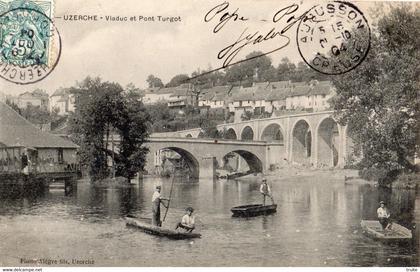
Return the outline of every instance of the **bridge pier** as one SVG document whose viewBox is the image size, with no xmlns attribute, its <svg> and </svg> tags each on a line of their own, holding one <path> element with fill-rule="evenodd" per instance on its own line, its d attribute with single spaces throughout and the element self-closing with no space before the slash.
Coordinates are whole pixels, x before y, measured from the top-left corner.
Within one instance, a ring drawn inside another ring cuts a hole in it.
<svg viewBox="0 0 420 272">
<path fill-rule="evenodd" d="M 206 156 L 201 159 L 199 167 L 199 176 L 200 180 L 205 179 L 210 179 L 214 180 L 216 176 L 216 171 L 217 161 L 216 157 L 212 156 Z"/>
</svg>

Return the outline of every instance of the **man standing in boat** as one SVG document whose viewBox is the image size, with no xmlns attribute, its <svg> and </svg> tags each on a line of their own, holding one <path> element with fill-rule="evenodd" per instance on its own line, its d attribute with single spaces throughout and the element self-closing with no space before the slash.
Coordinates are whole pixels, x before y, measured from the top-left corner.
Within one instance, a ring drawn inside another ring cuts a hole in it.
<svg viewBox="0 0 420 272">
<path fill-rule="evenodd" d="M 378 219 L 384 230 L 385 230 L 389 229 L 390 225 L 389 219 L 390 215 L 390 213 L 386 206 L 384 201 L 380 201 L 380 206 L 377 210 Z"/>
<path fill-rule="evenodd" d="M 266 178 L 263 178 L 262 181 L 262 183 L 260 187 L 260 192 L 263 196 L 263 204 L 265 207 L 266 197 L 272 198 L 271 199 L 272 204 L 274 204 L 274 201 L 272 196 L 270 187 L 267 183 L 267 182 Z"/>
<path fill-rule="evenodd" d="M 160 219 L 160 204 L 161 204 L 166 208 L 167 208 L 167 204 L 164 203 L 164 201 L 169 201 L 169 199 L 163 198 L 160 193 L 161 191 L 161 187 L 162 186 L 158 185 L 152 197 L 152 214 L 153 212 L 152 219 L 152 225 L 161 227 L 162 223 Z"/>
<path fill-rule="evenodd" d="M 195 211 L 194 210 L 192 207 L 188 207 L 187 209 L 186 207 L 186 213 L 182 218 L 181 222 L 177 224 L 176 228 L 174 229 L 178 229 L 179 227 L 184 229 L 188 232 L 192 232 L 195 228 L 195 217 L 191 214 Z"/>
</svg>

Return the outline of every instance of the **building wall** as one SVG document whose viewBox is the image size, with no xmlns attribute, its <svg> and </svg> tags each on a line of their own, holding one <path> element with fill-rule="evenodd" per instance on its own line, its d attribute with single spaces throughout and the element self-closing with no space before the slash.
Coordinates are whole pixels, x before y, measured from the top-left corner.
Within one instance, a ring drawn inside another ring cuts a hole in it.
<svg viewBox="0 0 420 272">
<path fill-rule="evenodd" d="M 58 100 L 62 99 L 61 98 L 61 96 L 51 96 L 50 99 L 50 105 L 49 109 L 51 113 L 54 109 L 55 108 L 57 107 Z"/>
<path fill-rule="evenodd" d="M 58 161 L 58 149 L 56 148 L 41 148 L 43 149 L 38 149 L 38 160 L 45 160 L 52 159 L 53 162 L 57 163 Z M 77 162 L 76 155 L 76 149 L 69 149 L 65 148 L 64 150 L 63 148 L 63 157 L 64 163 L 75 163 Z"/>
<path fill-rule="evenodd" d="M 77 159 L 76 150 L 74 149 L 63 149 L 63 158 L 65 163 L 77 163 Z"/>
<path fill-rule="evenodd" d="M 37 99 L 29 97 L 19 97 L 18 100 L 18 106 L 21 108 L 25 108 L 30 104 L 34 106 L 40 106 L 40 108 L 43 104 L 41 99 Z"/>
<path fill-rule="evenodd" d="M 143 98 L 143 103 L 146 104 L 154 104 L 160 102 L 164 102 L 170 100 L 171 93 L 164 94 L 146 93 L 144 97 Z"/>
<path fill-rule="evenodd" d="M 72 93 L 70 96 L 69 94 L 69 98 L 67 111 L 70 112 L 75 112 L 75 97 Z"/>
<path fill-rule="evenodd" d="M 210 107 L 213 108 L 223 108 L 225 103 L 224 101 L 211 101 Z"/>
</svg>

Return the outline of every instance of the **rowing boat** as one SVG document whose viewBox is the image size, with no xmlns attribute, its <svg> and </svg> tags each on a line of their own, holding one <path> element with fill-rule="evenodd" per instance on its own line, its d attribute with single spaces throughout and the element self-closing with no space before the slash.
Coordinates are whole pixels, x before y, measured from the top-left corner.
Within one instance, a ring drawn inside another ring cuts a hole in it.
<svg viewBox="0 0 420 272">
<path fill-rule="evenodd" d="M 143 222 L 140 221 L 134 218 L 125 217 L 126 223 L 127 226 L 135 227 L 146 233 L 158 236 L 162 236 L 167 237 L 171 239 L 183 239 L 200 238 L 201 234 L 197 233 L 180 231 L 173 230 L 161 227 L 156 226 Z"/>
<path fill-rule="evenodd" d="M 373 220 L 361 220 L 361 226 L 365 234 L 370 237 L 379 240 L 386 242 L 399 242 L 408 241 L 412 239 L 412 232 L 408 229 L 396 223 L 391 223 L 390 230 L 383 230 L 382 226 L 379 221 Z"/>
<path fill-rule="evenodd" d="M 261 215 L 265 215 L 275 213 L 277 208 L 277 204 L 267 205 L 257 204 L 254 204 L 250 205 L 245 205 L 234 207 L 231 210 L 233 214 L 234 217 L 249 217 Z"/>
</svg>

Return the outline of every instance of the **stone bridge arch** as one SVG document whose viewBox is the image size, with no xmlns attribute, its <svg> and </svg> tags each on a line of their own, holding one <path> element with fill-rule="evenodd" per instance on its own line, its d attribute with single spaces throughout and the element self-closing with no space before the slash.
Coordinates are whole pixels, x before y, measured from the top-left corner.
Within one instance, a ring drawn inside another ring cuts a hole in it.
<svg viewBox="0 0 420 272">
<path fill-rule="evenodd" d="M 224 137 L 226 139 L 237 140 L 238 138 L 236 131 L 232 128 L 228 128 L 230 129 L 227 129 L 225 134 Z"/>
<path fill-rule="evenodd" d="M 311 126 L 311 122 L 305 118 L 299 118 L 292 127 L 291 134 L 291 158 L 293 162 L 302 163 L 300 164 L 310 165 L 312 161 L 313 151 L 313 130 Z"/>
<path fill-rule="evenodd" d="M 339 126 L 335 120 L 331 117 L 324 117 L 318 124 L 316 131 L 317 135 L 316 152 L 317 159 L 316 157 L 317 167 L 334 167 L 338 166 L 340 153 L 342 147 L 340 144 L 341 131 Z"/>
<path fill-rule="evenodd" d="M 285 131 L 280 124 L 276 123 L 270 123 L 263 128 L 260 138 L 260 140 L 268 142 L 273 142 L 284 143 L 285 139 Z"/>
<path fill-rule="evenodd" d="M 167 147 L 165 147 L 158 150 L 158 152 L 169 150 L 173 151 L 180 155 L 182 159 L 186 162 L 190 171 L 190 177 L 194 179 L 198 179 L 199 177 L 199 167 L 200 167 L 198 159 L 190 152 L 185 149 L 177 147 L 171 146 Z"/>
<path fill-rule="evenodd" d="M 160 150 L 171 150 L 175 152 L 185 159 L 185 161 L 192 172 L 191 177 L 197 177 L 206 179 L 214 176 L 217 166 L 222 167 L 224 162 L 223 159 L 228 153 L 233 153 L 241 157 L 243 165 L 248 165 L 250 168 L 243 168 L 255 172 L 264 172 L 267 168 L 267 145 L 263 142 L 244 142 L 216 139 L 175 138 L 156 138 L 151 138 L 147 145 L 149 151 L 145 168 L 149 172 L 158 174 L 162 164 L 161 154 Z"/>
<path fill-rule="evenodd" d="M 230 151 L 223 156 L 222 159 L 223 162 L 226 162 L 226 158 L 231 155 L 234 154 L 239 156 L 246 162 L 248 167 L 251 172 L 258 173 L 262 173 L 264 170 L 263 162 L 262 161 L 258 156 L 251 152 L 250 151 L 238 149 L 239 150 L 234 150 Z M 240 164 L 240 160 L 238 160 L 237 164 Z M 236 166 L 239 167 L 239 165 Z"/>
<path fill-rule="evenodd" d="M 241 131 L 241 140 L 246 141 L 250 141 L 254 140 L 255 135 L 254 130 L 252 127 L 247 125 Z"/>
</svg>

